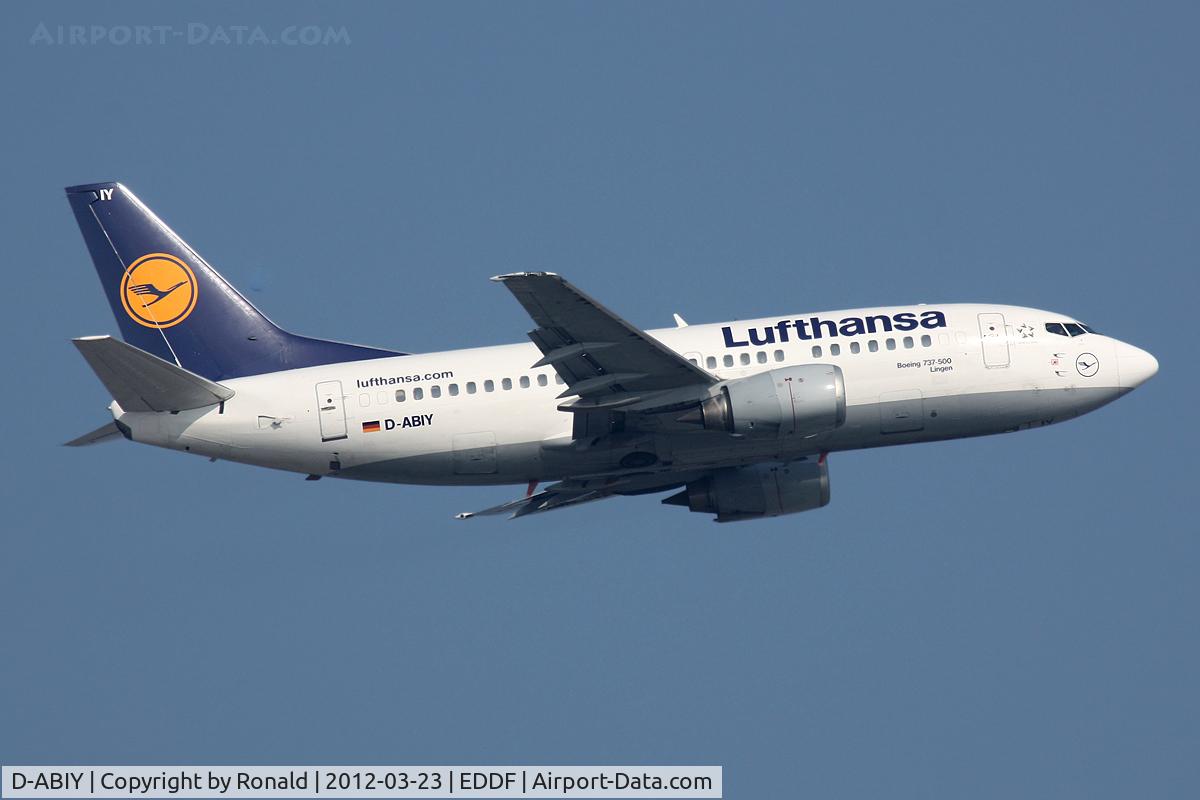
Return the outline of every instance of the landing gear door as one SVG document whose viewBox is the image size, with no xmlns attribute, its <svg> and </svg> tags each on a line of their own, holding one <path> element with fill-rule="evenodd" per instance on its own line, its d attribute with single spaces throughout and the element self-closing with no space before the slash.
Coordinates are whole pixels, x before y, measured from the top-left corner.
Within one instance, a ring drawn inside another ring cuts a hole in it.
<svg viewBox="0 0 1200 800">
<path fill-rule="evenodd" d="M 923 393 L 919 390 L 903 390 L 881 393 L 879 399 L 881 433 L 886 434 L 919 431 L 924 429 L 924 404 Z"/>
<path fill-rule="evenodd" d="M 322 441 L 325 442 L 347 438 L 347 427 L 343 395 L 340 381 L 327 381 L 317 384 L 316 389 L 319 420 Z"/>
<path fill-rule="evenodd" d="M 1003 314 L 997 313 L 980 313 L 978 317 L 984 364 L 986 368 L 1004 368 L 1009 366 L 1010 360 L 1008 337 Z"/>
<path fill-rule="evenodd" d="M 453 455 L 453 470 L 455 475 L 481 475 L 497 473 L 496 442 L 495 435 L 489 431 L 454 435 L 452 439 Z"/>
</svg>

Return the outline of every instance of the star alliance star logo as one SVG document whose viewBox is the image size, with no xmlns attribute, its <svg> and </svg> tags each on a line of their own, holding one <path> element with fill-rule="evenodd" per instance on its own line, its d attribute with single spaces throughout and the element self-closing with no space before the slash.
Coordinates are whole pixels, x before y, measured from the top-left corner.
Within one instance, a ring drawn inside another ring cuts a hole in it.
<svg viewBox="0 0 1200 800">
<path fill-rule="evenodd" d="M 1024 323 L 1017 328 L 1017 331 L 1022 338 L 1032 338 L 1034 333 L 1034 328 L 1027 323 Z"/>
</svg>

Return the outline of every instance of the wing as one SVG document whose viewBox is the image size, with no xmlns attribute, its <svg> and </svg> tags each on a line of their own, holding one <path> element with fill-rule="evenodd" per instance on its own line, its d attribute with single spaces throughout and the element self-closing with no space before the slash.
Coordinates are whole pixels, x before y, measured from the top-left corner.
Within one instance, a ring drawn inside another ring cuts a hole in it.
<svg viewBox="0 0 1200 800">
<path fill-rule="evenodd" d="M 587 481 L 565 481 L 548 486 L 545 490 L 515 500 L 475 512 L 464 512 L 456 515 L 456 519 L 467 519 L 477 516 L 486 516 L 510 513 L 510 519 L 602 499 L 614 496 L 613 488 L 600 485 L 589 486 Z"/>
<path fill-rule="evenodd" d="M 467 519 L 477 516 L 508 514 L 513 518 L 567 507 L 621 495 L 639 495 L 665 491 L 679 487 L 703 474 L 699 472 L 682 473 L 667 475 L 649 475 L 630 470 L 623 474 L 609 474 L 567 479 L 547 486 L 544 490 L 534 493 L 531 485 L 529 493 L 524 497 L 479 511 L 456 514 L 456 519 Z"/>
<path fill-rule="evenodd" d="M 492 278 L 507 287 L 539 326 L 527 334 L 544 355 L 534 366 L 552 365 L 568 386 L 560 397 L 578 396 L 577 400 L 564 404 L 560 409 L 571 411 L 607 411 L 652 403 L 677 390 L 695 390 L 686 394 L 698 396 L 717 380 L 713 376 L 618 316 L 559 276 L 552 273 L 513 273 Z"/>
</svg>

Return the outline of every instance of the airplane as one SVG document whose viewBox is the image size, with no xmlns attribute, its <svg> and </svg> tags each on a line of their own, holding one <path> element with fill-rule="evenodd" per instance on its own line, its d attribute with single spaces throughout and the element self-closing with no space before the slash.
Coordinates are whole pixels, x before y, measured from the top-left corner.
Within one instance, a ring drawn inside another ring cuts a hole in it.
<svg viewBox="0 0 1200 800">
<path fill-rule="evenodd" d="M 508 502 L 458 517 L 500 514 L 520 517 L 613 497 L 674 492 L 661 501 L 713 516 L 717 523 L 767 518 L 821 508 L 830 501 L 828 454 L 840 451 L 980 436 L 1035 428 L 1075 418 L 1114 401 L 1156 375 L 1159 363 L 1149 352 L 1100 333 L 1070 315 L 1010 305 L 946 304 L 866 308 L 692 325 L 676 314 L 674 328 L 642 331 L 553 272 L 517 272 L 495 276 L 532 318 L 531 342 L 420 354 L 305 337 L 287 332 L 270 321 L 121 183 L 109 182 L 68 187 L 65 191 L 124 339 L 96 335 L 72 340 L 112 397 L 111 422 L 67 444 L 77 447 L 118 438 L 206 457 L 296 472 L 313 481 L 326 477 L 402 484 L 525 485 L 525 493 Z"/>
</svg>

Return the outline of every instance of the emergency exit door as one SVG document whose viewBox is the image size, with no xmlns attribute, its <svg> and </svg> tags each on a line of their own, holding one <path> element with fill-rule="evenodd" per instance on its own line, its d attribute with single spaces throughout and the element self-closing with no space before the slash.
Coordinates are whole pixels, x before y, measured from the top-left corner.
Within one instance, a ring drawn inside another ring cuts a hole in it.
<svg viewBox="0 0 1200 800">
<path fill-rule="evenodd" d="M 328 381 L 319 383 L 316 387 L 320 430 L 323 442 L 347 438 L 347 427 L 343 395 L 340 381 Z"/>
<path fill-rule="evenodd" d="M 1010 359 L 1008 339 L 1004 315 L 999 313 L 982 313 L 978 315 L 980 335 L 984 363 L 986 368 L 1000 368 L 1009 367 Z"/>
</svg>

